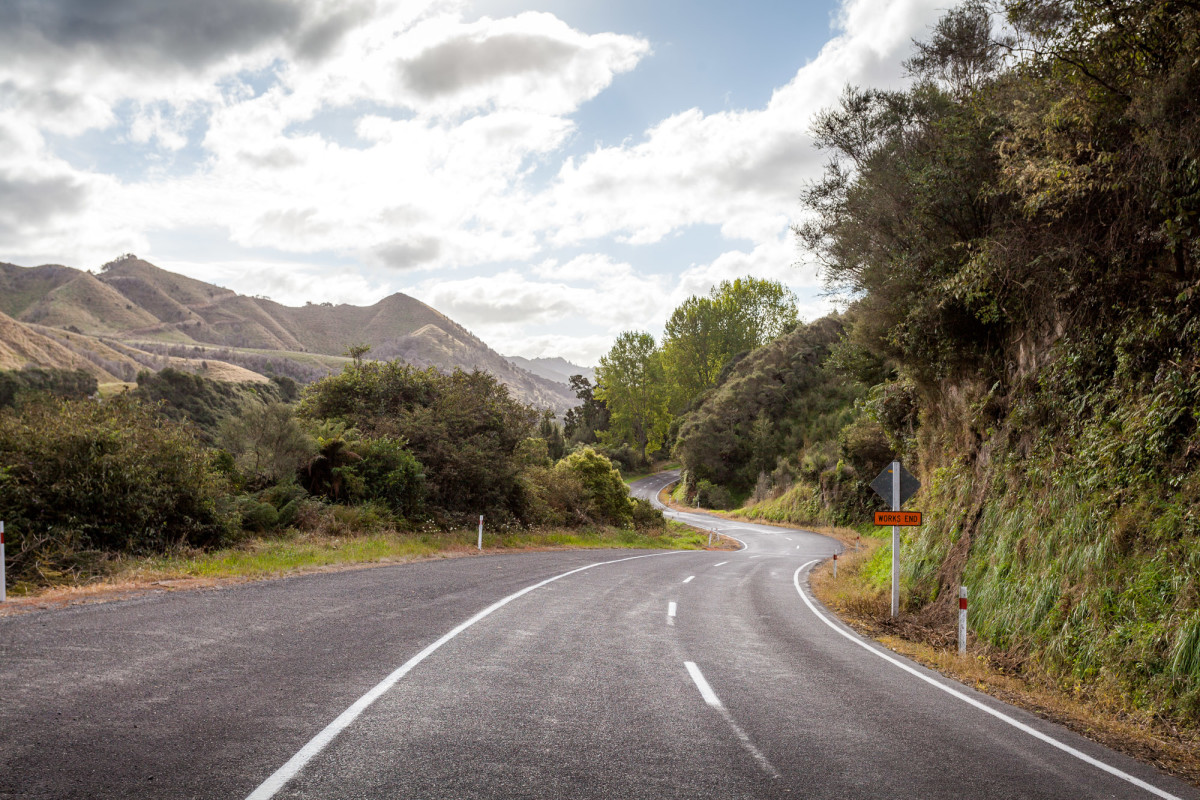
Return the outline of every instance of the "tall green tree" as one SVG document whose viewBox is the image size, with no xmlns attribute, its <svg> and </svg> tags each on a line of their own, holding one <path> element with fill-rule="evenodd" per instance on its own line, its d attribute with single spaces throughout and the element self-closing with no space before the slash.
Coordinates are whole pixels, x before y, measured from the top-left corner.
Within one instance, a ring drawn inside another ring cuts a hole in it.
<svg viewBox="0 0 1200 800">
<path fill-rule="evenodd" d="M 665 326 L 662 354 L 664 373 L 670 389 L 670 410 L 676 414 L 682 413 L 701 395 L 714 387 L 723 369 L 735 356 L 767 343 L 795 326 L 797 317 L 794 295 L 778 282 L 747 277 L 724 282 L 712 288 L 708 296 L 693 296 L 677 307 Z"/>
<path fill-rule="evenodd" d="M 650 333 L 629 331 L 620 334 L 608 354 L 601 358 L 596 374 L 597 384 L 595 396 L 606 404 L 611 416 L 609 433 L 602 439 L 634 443 L 644 461 L 648 447 L 656 449 L 662 445 L 670 422 L 667 406 L 667 388 L 664 380 L 661 356 L 656 347 L 654 338 Z"/>
</svg>

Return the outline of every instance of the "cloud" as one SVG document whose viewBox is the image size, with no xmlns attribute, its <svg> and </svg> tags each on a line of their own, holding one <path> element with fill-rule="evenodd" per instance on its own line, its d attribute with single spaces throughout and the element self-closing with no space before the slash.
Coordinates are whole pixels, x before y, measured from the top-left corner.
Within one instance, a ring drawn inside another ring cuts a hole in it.
<svg viewBox="0 0 1200 800">
<path fill-rule="evenodd" d="M 398 39 L 396 49 L 414 54 L 400 56 L 395 64 L 404 102 L 418 110 L 441 114 L 486 107 L 534 109 L 549 114 L 567 114 L 608 86 L 617 74 L 631 70 L 649 51 L 649 43 L 637 37 L 609 33 L 588 35 L 575 30 L 551 14 L 530 12 L 499 20 L 486 18 L 467 24 L 446 15 L 421 23 Z"/>
<path fill-rule="evenodd" d="M 138 67 L 179 71 L 198 70 L 270 43 L 283 42 L 304 53 L 328 50 L 357 16 L 349 9 L 335 10 L 331 3 L 305 3 L 294 0 L 189 0 L 185 2 L 164 2 L 157 0 L 17 0 L 0 5 L 0 48 L 20 60 L 48 62 L 53 56 L 71 54 L 67 62 L 90 57 L 123 71 Z"/>
<path fill-rule="evenodd" d="M 517 34 L 501 34 L 477 41 L 463 36 L 433 46 L 412 60 L 401 63 L 401 71 L 406 84 L 423 97 L 431 98 L 452 93 L 511 75 L 552 73 L 563 67 L 573 54 L 573 48 L 561 41 L 537 36 Z"/>
<path fill-rule="evenodd" d="M 421 237 L 414 240 L 395 240 L 374 248 L 373 253 L 379 263 L 389 268 L 403 270 L 424 264 L 434 260 L 440 255 L 442 248 L 441 243 L 433 237 Z"/>
<path fill-rule="evenodd" d="M 575 112 L 652 52 L 641 36 L 582 32 L 546 12 L 465 21 L 462 0 L 335 2 L 331 0 L 9 0 L 0 10 L 0 132 L 0 225 L 7 257 L 30 252 L 83 267 L 128 250 L 153 258 L 147 246 L 187 229 L 223 230 L 233 245 L 278 257 L 210 264 L 238 291 L 278 295 L 293 303 L 326 298 L 366 304 L 404 284 L 440 310 L 480 328 L 486 341 L 530 348 L 580 342 L 562 352 L 594 362 L 596 343 L 626 328 L 659 328 L 677 302 L 724 279 L 750 273 L 807 288 L 819 283 L 810 267 L 800 271 L 788 224 L 800 215 L 797 195 L 823 164 L 807 133 L 815 112 L 835 102 L 845 83 L 896 84 L 909 42 L 939 16 L 943 0 L 845 0 L 836 36 L 762 107 L 707 114 L 696 108 L 671 115 L 622 141 L 567 158 L 562 153 L 580 137 Z M 668 246 L 638 250 L 697 225 L 714 226 L 734 244 L 668 276 L 661 259 Z M 302 256 L 339 268 L 302 267 Z M 172 261 L 197 276 L 204 265 Z M 97 140 L 109 149 L 88 151 Z"/>
<path fill-rule="evenodd" d="M 20 235 L 28 235 L 52 222 L 56 218 L 76 212 L 86 204 L 87 196 L 86 187 L 69 176 L 62 175 L 41 177 L 0 172 L 0 241 L 13 241 Z"/>
</svg>

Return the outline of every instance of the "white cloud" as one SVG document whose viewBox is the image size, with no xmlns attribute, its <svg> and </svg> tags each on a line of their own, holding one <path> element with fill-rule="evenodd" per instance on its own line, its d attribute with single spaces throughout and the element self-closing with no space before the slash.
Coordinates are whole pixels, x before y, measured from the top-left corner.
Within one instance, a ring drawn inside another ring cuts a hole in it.
<svg viewBox="0 0 1200 800">
<path fill-rule="evenodd" d="M 212 0 L 186 4 L 114 0 L 105 19 L 88 0 L 47 0 L 39 24 L 10 17 L 12 5 L 0 9 L 0 258 L 29 257 L 90 266 L 129 250 L 153 258 L 149 245 L 185 228 L 225 231 L 235 245 L 279 253 L 277 258 L 165 262 L 161 265 L 294 304 L 308 299 L 368 303 L 404 285 L 449 316 L 479 329 L 488 342 L 515 355 L 567 355 L 593 364 L 621 328 L 658 329 L 678 300 L 741 274 L 769 277 L 802 289 L 819 284 L 811 268 L 801 270 L 788 225 L 799 213 L 797 194 L 824 162 L 806 134 L 816 111 L 835 102 L 845 83 L 896 83 L 911 40 L 939 15 L 943 0 L 845 0 L 838 34 L 761 108 L 674 114 L 627 141 L 564 160 L 561 153 L 578 133 L 572 115 L 650 53 L 650 42 L 633 35 L 581 32 L 545 12 L 465 22 L 460 0 L 343 3 L 290 0 Z M 51 143 L 87 131 L 187 158 L 188 171 L 105 171 L 67 162 Z M 648 274 L 635 246 L 659 242 L 694 225 L 716 225 L 725 237 L 747 242 L 671 276 Z M 362 264 L 336 273 L 304 264 L 305 257 L 331 259 Z M 630 245 L 621 261 L 604 252 L 617 241 Z M 554 175 L 547 186 L 531 181 L 535 166 Z M 591 251 L 566 260 L 553 257 L 561 247 Z M 525 274 L 491 264 L 531 263 Z"/>
</svg>

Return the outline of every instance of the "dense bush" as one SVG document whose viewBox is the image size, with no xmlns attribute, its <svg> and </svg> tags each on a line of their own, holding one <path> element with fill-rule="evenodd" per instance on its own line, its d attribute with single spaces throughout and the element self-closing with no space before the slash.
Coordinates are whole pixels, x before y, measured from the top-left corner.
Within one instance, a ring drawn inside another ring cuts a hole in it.
<svg viewBox="0 0 1200 800">
<path fill-rule="evenodd" d="M 567 456 L 556 465 L 555 470 L 575 476 L 582 488 L 584 503 L 583 513 L 591 520 L 619 526 L 626 526 L 632 522 L 633 508 L 628 489 L 609 459 L 591 448 L 583 448 Z"/>
<path fill-rule="evenodd" d="M 96 393 L 98 384 L 95 377 L 83 370 L 70 370 L 48 369 L 28 366 L 20 370 L 0 370 L 0 408 L 11 407 L 20 403 L 23 399 L 42 393 L 46 393 L 59 397 L 80 399 Z"/>
<path fill-rule="evenodd" d="M 518 480 L 522 465 L 517 453 L 522 443 L 536 433 L 537 412 L 510 397 L 507 388 L 487 373 L 456 371 L 446 376 L 433 369 L 419 370 L 399 362 L 357 362 L 349 364 L 341 374 L 330 376 L 307 387 L 301 405 L 302 414 L 313 420 L 338 420 L 355 427 L 366 437 L 390 436 L 403 441 L 424 469 L 426 502 L 433 507 L 453 512 L 472 514 L 488 510 L 503 510 L 519 518 L 527 515 L 527 496 Z"/>
<path fill-rule="evenodd" d="M 154 403 L 161 403 L 163 414 L 172 419 L 191 422 L 198 427 L 204 440 L 211 443 L 217 439 L 221 422 L 228 417 L 239 415 L 247 405 L 281 402 L 286 388 L 275 382 L 263 382 L 231 383 L 214 380 L 168 367 L 158 372 L 143 371 L 137 375 L 137 387 L 131 392 L 135 397 Z"/>
<path fill-rule="evenodd" d="M 191 430 L 158 414 L 155 409 L 127 396 L 101 403 L 50 399 L 28 403 L 19 411 L 0 411 L 0 515 L 6 522 L 10 568 L 23 577 L 40 571 L 57 569 L 77 553 L 87 551 L 150 553 L 181 545 L 211 546 L 236 531 L 232 511 L 226 508 L 227 483 L 215 466 L 213 452 L 205 447 Z"/>
</svg>

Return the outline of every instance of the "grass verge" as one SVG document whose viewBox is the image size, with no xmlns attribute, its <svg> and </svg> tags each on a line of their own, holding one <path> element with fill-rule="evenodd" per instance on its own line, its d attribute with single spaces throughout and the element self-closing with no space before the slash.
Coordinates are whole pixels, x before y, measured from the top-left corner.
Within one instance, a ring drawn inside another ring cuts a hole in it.
<svg viewBox="0 0 1200 800">
<path fill-rule="evenodd" d="M 904 614 L 894 620 L 890 616 L 890 595 L 869 579 L 868 571 L 877 550 L 886 543 L 884 539 L 864 537 L 860 551 L 848 551 L 839 558 L 838 579 L 833 579 L 830 561 L 812 571 L 809 582 L 816 597 L 858 632 L 915 661 L 985 693 L 1064 726 L 1077 733 L 1158 768 L 1196 786 L 1200 786 L 1200 731 L 1181 728 L 1147 713 L 1133 713 L 1113 699 L 1083 695 L 1071 687 L 1062 686 L 1032 663 L 1014 663 L 1012 657 L 969 639 L 967 656 L 958 657 L 955 629 L 931 628 Z"/>
<path fill-rule="evenodd" d="M 477 554 L 475 530 L 465 531 L 401 533 L 390 531 L 339 536 L 316 533 L 296 533 L 279 537 L 253 539 L 234 547 L 211 551 L 187 550 L 160 556 L 117 556 L 104 563 L 102 573 L 86 579 L 49 586 L 18 585 L 10 589 L 9 602 L 0 606 L 0 616 L 36 609 L 119 599 L 150 591 L 202 588 L 295 574 L 356 568 Z M 574 549 L 626 548 L 638 549 L 706 549 L 707 535 L 670 521 L 663 529 L 644 531 L 609 528 L 551 529 L 483 534 L 484 553 Z"/>
</svg>

